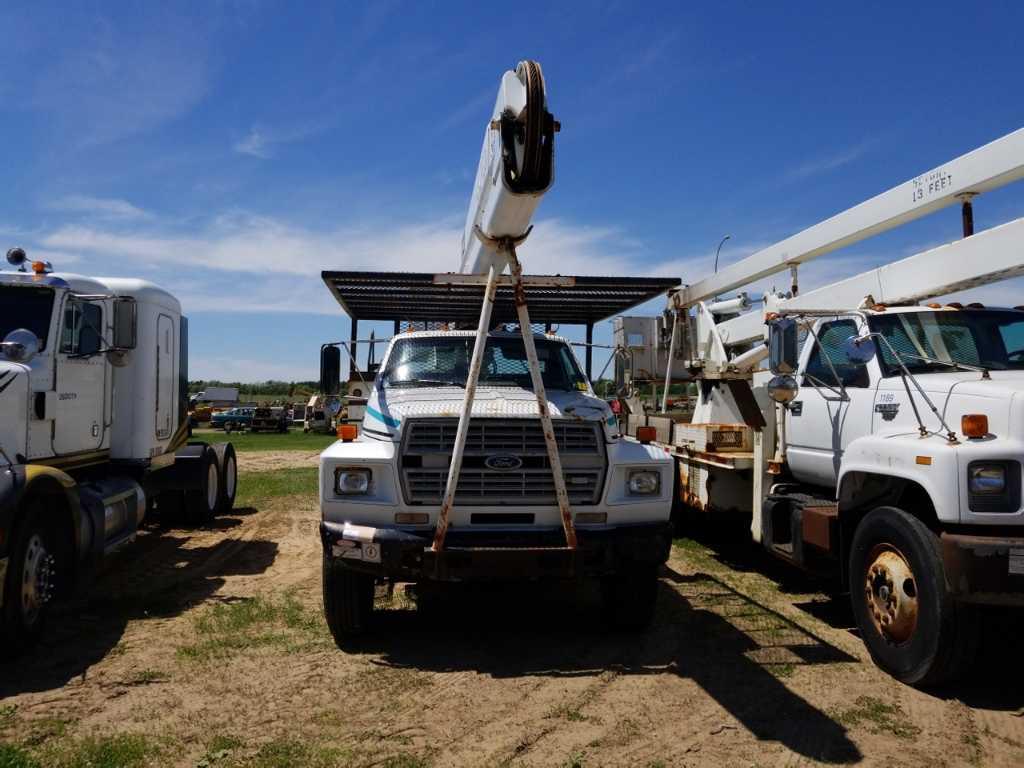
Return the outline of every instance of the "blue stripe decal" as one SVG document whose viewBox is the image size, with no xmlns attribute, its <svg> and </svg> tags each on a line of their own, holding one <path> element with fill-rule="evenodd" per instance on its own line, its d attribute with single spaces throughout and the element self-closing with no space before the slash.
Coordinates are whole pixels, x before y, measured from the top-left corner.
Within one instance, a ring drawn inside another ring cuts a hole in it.
<svg viewBox="0 0 1024 768">
<path fill-rule="evenodd" d="M 400 424 L 400 420 L 389 417 L 382 414 L 371 407 L 367 406 L 366 408 L 366 412 L 387 426 L 393 428 L 397 428 Z"/>
</svg>

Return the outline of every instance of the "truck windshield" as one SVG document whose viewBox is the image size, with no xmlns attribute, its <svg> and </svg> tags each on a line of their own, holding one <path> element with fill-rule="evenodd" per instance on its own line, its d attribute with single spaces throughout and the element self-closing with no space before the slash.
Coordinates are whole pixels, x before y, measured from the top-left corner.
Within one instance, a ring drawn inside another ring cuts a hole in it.
<svg viewBox="0 0 1024 768">
<path fill-rule="evenodd" d="M 0 341 L 12 331 L 23 328 L 33 332 L 40 340 L 40 350 L 45 349 L 51 320 L 54 297 L 53 290 L 48 288 L 11 286 L 0 286 Z"/>
<path fill-rule="evenodd" d="M 956 311 L 897 313 L 870 316 L 869 327 L 886 339 L 911 372 L 949 370 L 949 365 L 918 359 L 924 357 L 945 363 L 957 363 L 997 370 L 1024 369 L 1024 311 L 965 309 Z M 899 375 L 896 357 L 884 342 L 878 342 L 882 372 L 887 376 Z"/>
<path fill-rule="evenodd" d="M 389 354 L 387 366 L 381 376 L 384 387 L 438 386 L 442 385 L 465 386 L 474 344 L 474 336 L 431 336 L 397 340 Z M 522 338 L 510 336 L 506 337 L 489 337 L 485 349 L 479 381 L 481 385 L 518 387 L 532 390 L 532 386 Z M 535 343 L 545 389 L 560 390 L 582 390 L 586 388 L 585 380 L 566 343 L 544 339 L 536 339 Z"/>
</svg>

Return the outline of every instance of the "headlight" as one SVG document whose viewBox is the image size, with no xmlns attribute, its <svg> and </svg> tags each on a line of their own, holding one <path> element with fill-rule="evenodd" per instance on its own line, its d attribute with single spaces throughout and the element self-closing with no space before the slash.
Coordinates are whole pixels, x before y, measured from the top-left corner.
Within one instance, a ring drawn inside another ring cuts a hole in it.
<svg viewBox="0 0 1024 768">
<path fill-rule="evenodd" d="M 628 473 L 627 488 L 629 493 L 633 495 L 650 495 L 659 493 L 660 489 L 660 472 L 651 470 L 634 470 Z"/>
<path fill-rule="evenodd" d="M 371 473 L 370 469 L 339 469 L 335 471 L 335 489 L 338 494 L 345 495 L 351 495 L 364 494 L 368 493 L 370 487 Z"/>
<path fill-rule="evenodd" d="M 989 465 L 977 463 L 971 465 L 969 469 L 969 489 L 970 493 L 979 495 L 1000 494 L 1006 490 L 1006 470 L 1004 465 Z"/>
</svg>

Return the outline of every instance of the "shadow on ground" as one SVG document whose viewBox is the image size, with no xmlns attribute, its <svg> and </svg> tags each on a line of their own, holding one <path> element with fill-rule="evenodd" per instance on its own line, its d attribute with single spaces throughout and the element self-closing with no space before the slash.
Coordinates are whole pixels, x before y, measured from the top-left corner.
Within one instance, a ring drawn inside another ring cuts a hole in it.
<svg viewBox="0 0 1024 768">
<path fill-rule="evenodd" d="M 798 600 L 794 606 L 834 629 L 846 631 L 860 639 L 849 598 L 837 580 L 812 576 L 773 557 L 751 541 L 744 531 L 734 527 L 705 525 L 700 528 L 687 531 L 687 535 L 707 549 L 709 556 L 734 571 L 758 573 L 772 581 L 782 594 L 797 595 L 820 593 L 827 595 L 825 599 Z M 1007 608 L 988 607 L 978 611 L 977 619 L 982 623 L 982 642 L 975 660 L 958 681 L 927 690 L 933 695 L 950 700 L 959 700 L 972 707 L 1004 711 L 1024 711 L 1024 670 L 1019 663 L 1016 639 L 1024 636 L 1024 611 Z"/>
<path fill-rule="evenodd" d="M 220 539 L 208 546 L 186 546 L 192 539 L 193 531 L 152 525 L 145 526 L 136 542 L 106 564 L 94 583 L 82 588 L 76 597 L 55 607 L 41 643 L 29 653 L 0 662 L 0 699 L 25 692 L 54 690 L 87 673 L 88 668 L 103 659 L 117 646 L 130 620 L 173 617 L 209 597 L 223 585 L 225 576 L 259 574 L 269 568 L 277 555 L 278 544 L 265 540 Z M 228 531 L 241 523 L 237 516 L 251 514 L 252 509 L 239 509 L 214 521 L 211 530 Z"/>
<path fill-rule="evenodd" d="M 520 588 L 480 587 L 455 590 L 445 602 L 446 608 L 421 617 L 413 609 L 380 611 L 377 628 L 358 650 L 381 655 L 381 664 L 439 672 L 472 671 L 502 678 L 529 676 L 573 677 L 597 675 L 609 671 L 625 675 L 673 674 L 692 679 L 759 739 L 779 742 L 801 755 L 829 763 L 855 763 L 862 757 L 841 724 L 788 688 L 783 681 L 797 665 L 821 665 L 855 662 L 854 658 L 707 574 L 684 576 L 666 568 L 660 586 L 655 625 L 642 634 L 610 633 L 601 619 L 597 593 L 541 588 L 525 592 Z"/>
</svg>

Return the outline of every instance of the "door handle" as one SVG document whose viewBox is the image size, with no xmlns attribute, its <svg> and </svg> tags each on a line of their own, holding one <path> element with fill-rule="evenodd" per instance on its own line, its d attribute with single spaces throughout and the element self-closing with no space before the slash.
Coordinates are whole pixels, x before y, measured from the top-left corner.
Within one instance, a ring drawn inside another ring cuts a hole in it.
<svg viewBox="0 0 1024 768">
<path fill-rule="evenodd" d="M 803 403 L 799 400 L 795 400 L 790 403 L 789 408 L 792 416 L 800 416 L 802 413 L 802 409 Z"/>
</svg>

